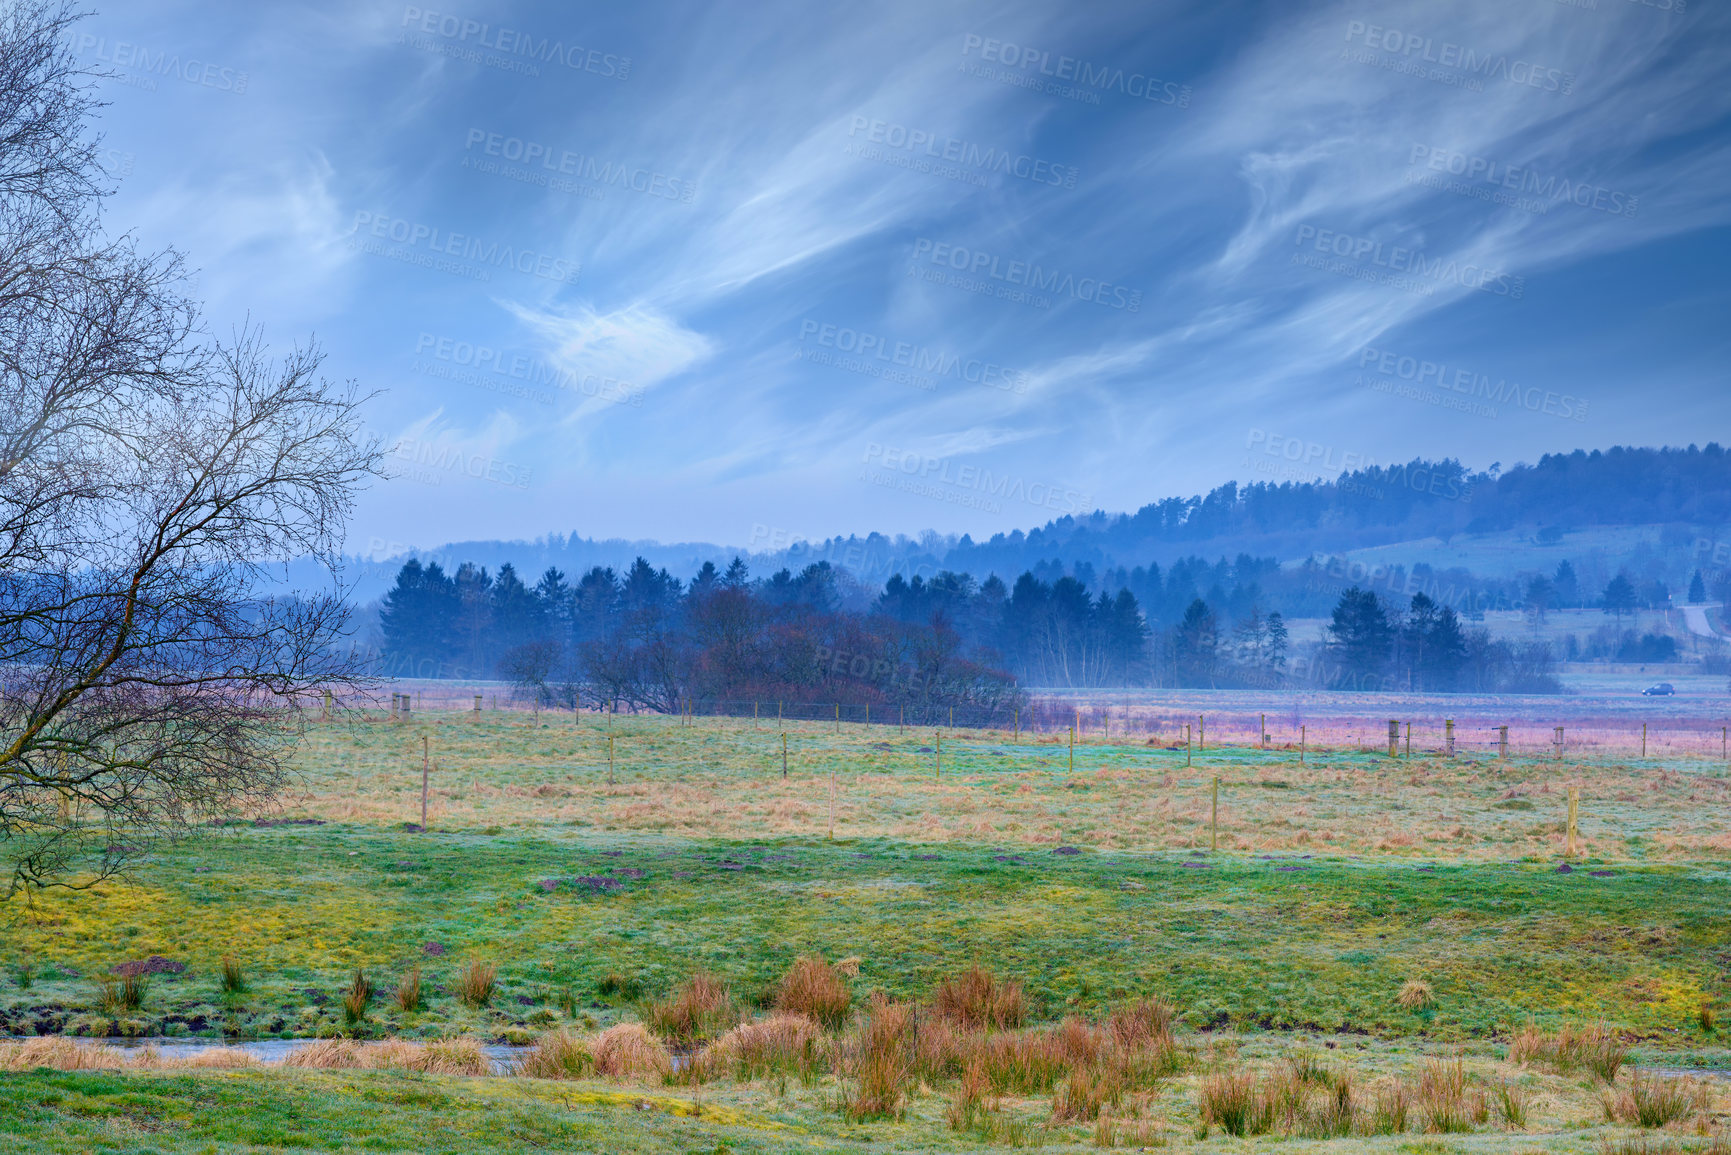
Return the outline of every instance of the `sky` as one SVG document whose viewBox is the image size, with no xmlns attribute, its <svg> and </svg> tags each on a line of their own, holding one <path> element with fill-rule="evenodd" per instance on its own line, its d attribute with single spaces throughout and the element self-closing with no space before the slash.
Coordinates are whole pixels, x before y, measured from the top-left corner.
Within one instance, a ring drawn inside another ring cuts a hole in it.
<svg viewBox="0 0 1731 1155">
<path fill-rule="evenodd" d="M 1731 17 L 1700 0 L 985 3 L 972 1 L 581 4 L 129 1 L 92 10 L 69 46 L 101 79 L 109 228 L 182 253 L 217 334 L 255 325 L 278 350 L 316 339 L 330 378 L 359 385 L 391 475 L 361 495 L 347 549 L 377 558 L 465 539 L 532 539 L 548 532 L 768 548 L 850 532 L 991 534 L 1238 482 L 1326 480 L 1360 465 L 1452 456 L 1477 469 L 1577 448 L 1702 443 L 1730 435 Z"/>
</svg>

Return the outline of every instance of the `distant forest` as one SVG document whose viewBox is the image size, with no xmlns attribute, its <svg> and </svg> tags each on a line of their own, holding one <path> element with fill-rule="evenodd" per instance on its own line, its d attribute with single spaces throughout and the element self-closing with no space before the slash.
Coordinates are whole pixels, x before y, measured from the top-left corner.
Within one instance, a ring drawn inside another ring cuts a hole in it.
<svg viewBox="0 0 1731 1155">
<path fill-rule="evenodd" d="M 507 562 L 529 572 L 554 567 L 573 574 L 608 565 L 623 572 L 637 556 L 674 573 L 693 574 L 706 560 L 722 567 L 738 552 L 760 574 L 826 562 L 836 569 L 844 604 L 864 613 L 892 574 L 932 581 L 942 571 L 980 575 L 1033 573 L 1047 583 L 1074 574 L 1091 588 L 1131 588 L 1153 626 L 1174 626 L 1196 595 L 1234 617 L 1238 609 L 1209 594 L 1216 585 L 1228 599 L 1236 588 L 1259 585 L 1264 608 L 1278 608 L 1289 617 L 1323 617 L 1350 580 L 1372 581 L 1370 574 L 1313 573 L 1276 569 L 1275 560 L 1290 562 L 1398 542 L 1512 531 L 1541 544 L 1602 526 L 1663 527 L 1674 539 L 1662 556 L 1640 559 L 1638 578 L 1646 586 L 1661 578 L 1678 587 L 1690 580 L 1687 554 L 1697 533 L 1731 541 L 1731 457 L 1715 443 L 1702 448 L 1625 448 L 1544 456 L 1537 464 L 1472 471 L 1452 460 L 1350 470 L 1330 481 L 1227 483 L 1202 496 L 1163 499 L 1131 513 L 1070 515 L 1031 530 L 995 534 L 985 540 L 927 532 L 916 539 L 876 533 L 792 542 L 785 532 L 758 525 L 742 550 L 712 544 L 601 540 L 557 534 L 532 542 L 472 541 L 417 555 L 453 573 L 465 561 L 496 570 Z M 1515 607 L 1523 602 L 1526 577 L 1417 569 L 1377 576 L 1403 588 L 1409 581 L 1470 617 L 1481 609 Z M 369 599 L 389 588 L 399 564 L 356 560 L 349 569 Z M 1264 444 L 1249 456 L 1284 466 L 1295 443 Z M 1299 447 L 1298 467 L 1314 470 L 1309 447 Z M 1146 578 L 1157 566 L 1164 576 L 1158 589 Z M 1612 574 L 1593 574 L 1594 594 Z"/>
<path fill-rule="evenodd" d="M 1154 556 L 1173 544 L 1297 540 L 1308 531 L 1399 539 L 1524 528 L 1542 545 L 1591 525 L 1661 524 L 1675 549 L 1731 520 L 1731 466 L 1720 446 L 1703 449 L 1620 449 L 1544 457 L 1538 465 L 1471 474 L 1454 461 L 1358 470 L 1331 484 L 1225 485 L 1204 497 L 1161 501 L 1130 515 L 1071 518 L 975 544 L 964 536 L 938 551 L 931 539 L 881 578 L 826 547 L 828 556 L 754 576 L 746 558 L 702 562 L 688 581 L 638 555 L 630 566 L 587 565 L 573 581 L 554 564 L 528 585 L 512 563 L 407 561 L 379 606 L 378 672 L 403 677 L 504 678 L 547 703 L 609 703 L 645 710 L 722 709 L 756 700 L 910 711 L 910 719 L 957 710 L 957 721 L 1001 720 L 1024 701 L 1022 687 L 1281 686 L 1528 692 L 1556 690 L 1555 661 L 1589 656 L 1642 663 L 1674 660 L 1675 640 L 1623 630 L 1624 615 L 1672 604 L 1666 581 L 1621 570 L 1582 581 L 1569 561 L 1511 578 L 1393 564 L 1375 567 L 1317 555 L 1295 566 L 1245 551 L 1211 561 L 1193 554 L 1128 566 L 1110 559 Z M 1488 609 L 1520 609 L 1532 615 L 1573 607 L 1603 608 L 1608 622 L 1584 651 L 1496 641 L 1472 624 Z M 1731 573 L 1722 568 L 1686 575 L 1688 601 L 1731 600 Z M 1290 652 L 1286 620 L 1327 618 L 1326 643 L 1302 654 Z M 912 549 L 876 536 L 828 546 Z"/>
<path fill-rule="evenodd" d="M 947 716 L 972 724 L 1003 721 L 1026 701 L 1022 687 L 1187 686 L 1313 686 L 1362 689 L 1554 691 L 1554 657 L 1544 645 L 1510 646 L 1466 625 L 1455 609 L 1424 592 L 1396 598 L 1354 585 L 1335 586 L 1329 644 L 1317 655 L 1293 658 L 1284 617 L 1259 602 L 1257 578 L 1274 574 L 1272 563 L 1244 559 L 1229 568 L 1233 592 L 1225 594 L 1212 566 L 1180 565 L 1163 581 L 1158 566 L 1134 572 L 1141 589 L 1190 599 L 1171 626 L 1153 627 L 1134 589 L 1095 592 L 1081 577 L 1024 572 L 1013 584 L 946 571 L 929 581 L 892 576 L 864 612 L 843 607 L 841 589 L 848 579 L 825 562 L 755 580 L 738 557 L 724 571 L 707 562 L 688 583 L 640 558 L 624 574 L 595 566 L 574 583 L 552 568 L 529 587 L 508 563 L 495 574 L 466 562 L 449 575 L 437 564 L 405 563 L 379 611 L 384 643 L 378 672 L 399 677 L 504 678 L 544 704 L 723 713 L 757 701 L 876 708 L 884 718 L 904 709 L 912 721 Z M 1207 599 L 1194 593 L 1199 574 L 1211 580 Z"/>
</svg>

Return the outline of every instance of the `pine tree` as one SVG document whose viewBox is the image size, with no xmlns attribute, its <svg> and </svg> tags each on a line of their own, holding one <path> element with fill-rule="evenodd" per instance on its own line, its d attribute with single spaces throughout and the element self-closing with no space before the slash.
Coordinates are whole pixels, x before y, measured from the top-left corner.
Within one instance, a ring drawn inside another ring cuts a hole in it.
<svg viewBox="0 0 1731 1155">
<path fill-rule="evenodd" d="M 1637 595 L 1633 584 L 1625 574 L 1620 572 L 1606 586 L 1602 599 L 1603 612 L 1615 614 L 1620 629 L 1622 614 L 1632 612 L 1637 608 L 1638 602 Z"/>
<path fill-rule="evenodd" d="M 1343 592 L 1332 614 L 1331 624 L 1328 628 L 1331 652 L 1347 671 L 1362 678 L 1380 676 L 1387 664 L 1395 637 L 1395 631 L 1386 611 L 1374 593 L 1353 587 Z"/>
</svg>

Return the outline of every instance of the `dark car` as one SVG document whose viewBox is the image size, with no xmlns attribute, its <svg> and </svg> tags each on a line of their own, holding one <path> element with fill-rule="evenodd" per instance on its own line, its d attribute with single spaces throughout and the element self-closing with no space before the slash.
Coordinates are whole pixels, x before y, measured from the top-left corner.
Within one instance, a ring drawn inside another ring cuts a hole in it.
<svg viewBox="0 0 1731 1155">
<path fill-rule="evenodd" d="M 1645 696 L 1669 696 L 1675 693 L 1673 685 L 1669 683 L 1657 683 L 1643 690 L 1642 693 Z"/>
</svg>

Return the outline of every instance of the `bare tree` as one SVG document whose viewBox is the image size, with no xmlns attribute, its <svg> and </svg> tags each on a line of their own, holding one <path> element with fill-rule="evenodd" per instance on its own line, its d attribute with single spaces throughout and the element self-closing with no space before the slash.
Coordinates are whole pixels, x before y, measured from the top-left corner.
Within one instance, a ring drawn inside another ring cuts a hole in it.
<svg viewBox="0 0 1731 1155">
<path fill-rule="evenodd" d="M 77 15 L 59 4 L 22 3 L 0 15 L 0 859 L 8 873 L 0 898 L 45 885 L 86 886 L 110 876 L 154 841 L 270 798 L 285 780 L 285 758 L 298 734 L 297 700 L 353 680 L 335 645 L 347 615 L 335 578 L 343 528 L 356 487 L 378 469 L 378 446 L 361 440 L 360 396 L 320 380 L 318 350 L 307 347 L 273 363 L 254 332 L 225 345 L 205 339 L 174 254 L 143 255 L 130 237 L 106 235 L 98 213 L 105 186 L 87 124 L 95 101 L 64 40 Z M 302 555 L 325 562 L 334 587 L 312 596 L 261 597 L 275 566 Z"/>
</svg>

